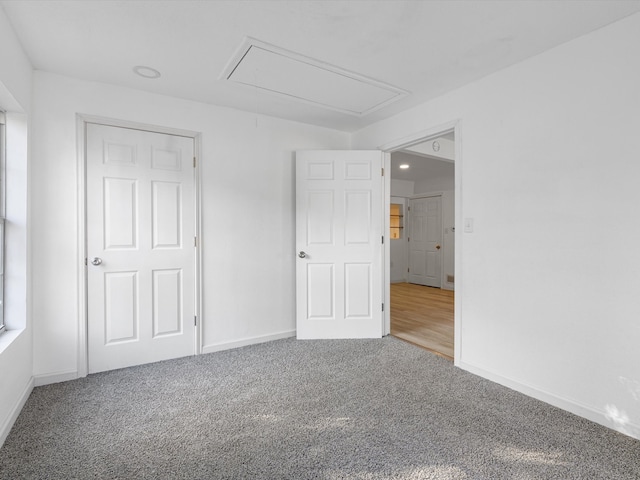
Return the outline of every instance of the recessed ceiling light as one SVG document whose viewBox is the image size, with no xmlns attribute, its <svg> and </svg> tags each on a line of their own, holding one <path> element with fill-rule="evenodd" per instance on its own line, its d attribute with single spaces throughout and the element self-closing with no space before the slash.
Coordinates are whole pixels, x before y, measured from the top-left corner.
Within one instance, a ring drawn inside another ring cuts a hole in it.
<svg viewBox="0 0 640 480">
<path fill-rule="evenodd" d="M 135 66 L 133 69 L 134 73 L 142 77 L 150 79 L 156 79 L 160 77 L 161 73 L 157 70 L 153 68 L 146 66 Z"/>
<path fill-rule="evenodd" d="M 407 164 L 402 164 L 398 166 L 400 167 L 398 168 L 403 169 L 408 169 L 410 166 Z"/>
</svg>

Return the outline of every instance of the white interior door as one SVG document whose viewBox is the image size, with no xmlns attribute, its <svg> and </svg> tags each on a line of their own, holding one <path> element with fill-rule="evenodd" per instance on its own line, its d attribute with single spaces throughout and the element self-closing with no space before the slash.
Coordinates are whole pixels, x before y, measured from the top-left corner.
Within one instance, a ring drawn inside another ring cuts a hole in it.
<svg viewBox="0 0 640 480">
<path fill-rule="evenodd" d="M 336 338 L 377 338 L 383 335 L 382 309 L 383 277 L 382 227 L 383 223 L 382 172 L 383 153 L 379 151 L 299 151 L 296 155 L 296 216 L 297 294 L 297 337 L 301 339 Z"/>
<path fill-rule="evenodd" d="M 410 199 L 409 220 L 409 283 L 441 288 L 442 243 L 441 196 Z"/>
<path fill-rule="evenodd" d="M 89 373 L 96 372 L 195 354 L 195 199 L 194 140 L 190 138 L 89 123 L 86 132 L 86 187 L 88 350 Z"/>
</svg>

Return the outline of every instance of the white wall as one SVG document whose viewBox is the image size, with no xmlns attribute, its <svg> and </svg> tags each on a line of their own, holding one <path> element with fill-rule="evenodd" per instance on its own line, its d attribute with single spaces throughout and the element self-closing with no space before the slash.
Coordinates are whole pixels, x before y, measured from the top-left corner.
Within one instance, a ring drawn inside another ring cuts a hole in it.
<svg viewBox="0 0 640 480">
<path fill-rule="evenodd" d="M 81 255 L 78 244 L 78 168 L 76 146 L 76 114 L 81 113 L 188 130 L 202 133 L 201 175 L 203 211 L 202 235 L 204 312 L 204 350 L 209 351 L 293 334 L 295 328 L 294 167 L 293 152 L 297 149 L 349 149 L 349 135 L 340 132 L 218 107 L 101 84 L 86 82 L 37 71 L 34 76 L 34 125 L 32 189 L 31 193 L 33 222 L 34 373 L 38 384 L 75 377 L 77 371 L 79 300 L 78 270 Z"/>
<path fill-rule="evenodd" d="M 390 184 L 391 195 L 401 197 L 410 197 L 414 192 L 414 181 L 391 179 Z"/>
<path fill-rule="evenodd" d="M 454 176 L 453 174 L 449 177 L 437 177 L 431 178 L 427 180 L 421 181 L 416 181 L 414 187 L 414 192 L 415 194 L 436 192 L 441 191 L 453 191 L 455 187 L 454 186 Z"/>
<path fill-rule="evenodd" d="M 24 52 L 2 7 L 0 5 L 0 45 L 3 45 L 0 49 L 0 81 L 13 98 L 12 100 L 2 98 L 3 102 L 2 109 L 11 110 L 20 110 L 25 113 L 29 112 L 31 103 L 31 86 L 32 68 L 29 60 Z"/>
<path fill-rule="evenodd" d="M 6 119 L 6 185 L 6 252 L 5 277 L 6 281 L 5 296 L 5 320 L 8 331 L 0 337 L 0 447 L 4 441 L 19 412 L 33 387 L 32 374 L 32 358 L 33 352 L 28 301 L 28 243 L 27 228 L 28 216 L 27 194 L 28 172 L 28 123 L 31 101 L 32 72 L 30 63 L 23 51 L 1 7 L 0 10 L 0 109 L 7 112 Z"/>
<path fill-rule="evenodd" d="M 640 439 L 640 252 L 640 223 L 638 219 L 640 164 L 637 157 L 640 150 L 640 68 L 640 14 L 630 17 L 353 134 L 353 148 L 371 148 L 459 119 L 456 187 L 459 204 L 457 227 L 464 218 L 474 218 L 474 233 L 456 229 L 457 264 L 456 269 L 456 364 Z"/>
</svg>

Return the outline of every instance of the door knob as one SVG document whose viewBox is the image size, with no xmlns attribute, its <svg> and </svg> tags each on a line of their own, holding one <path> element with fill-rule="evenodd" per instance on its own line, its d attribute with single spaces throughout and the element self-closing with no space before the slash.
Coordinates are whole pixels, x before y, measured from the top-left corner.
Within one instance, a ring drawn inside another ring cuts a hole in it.
<svg viewBox="0 0 640 480">
<path fill-rule="evenodd" d="M 438 251 L 441 247 L 438 243 L 435 248 L 436 248 Z"/>
<path fill-rule="evenodd" d="M 94 257 L 91 261 L 91 264 L 95 266 L 98 266 L 102 264 L 102 259 L 98 257 Z"/>
<path fill-rule="evenodd" d="M 307 254 L 303 251 L 300 251 L 298 255 L 301 258 L 306 258 Z"/>
</svg>

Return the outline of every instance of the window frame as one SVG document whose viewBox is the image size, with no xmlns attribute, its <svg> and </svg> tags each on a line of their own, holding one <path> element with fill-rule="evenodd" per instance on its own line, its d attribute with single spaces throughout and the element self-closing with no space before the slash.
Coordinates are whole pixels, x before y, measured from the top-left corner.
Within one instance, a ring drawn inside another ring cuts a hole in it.
<svg viewBox="0 0 640 480">
<path fill-rule="evenodd" d="M 5 113 L 0 109 L 0 334 L 6 331 L 4 300 L 5 284 L 5 235 L 6 193 L 6 185 L 5 181 L 6 177 L 6 118 Z"/>
</svg>

